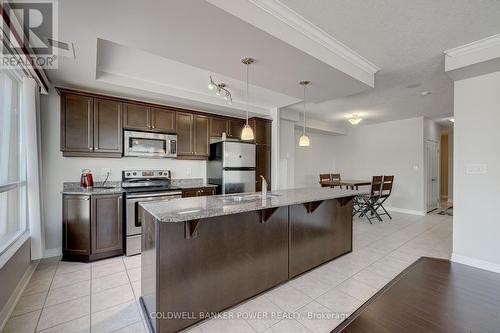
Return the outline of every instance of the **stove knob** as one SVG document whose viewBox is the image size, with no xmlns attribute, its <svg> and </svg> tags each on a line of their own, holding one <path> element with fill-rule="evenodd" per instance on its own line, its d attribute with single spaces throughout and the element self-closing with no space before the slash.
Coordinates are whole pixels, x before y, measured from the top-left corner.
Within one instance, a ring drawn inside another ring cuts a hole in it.
<svg viewBox="0 0 500 333">
<path fill-rule="evenodd" d="M 133 176 L 136 176 L 138 174 L 135 172 L 133 172 Z"/>
<path fill-rule="evenodd" d="M 163 173 L 161 170 L 159 173 L 160 177 Z"/>
<path fill-rule="evenodd" d="M 127 171 L 126 176 L 130 176 L 130 172 L 128 172 Z"/>
</svg>

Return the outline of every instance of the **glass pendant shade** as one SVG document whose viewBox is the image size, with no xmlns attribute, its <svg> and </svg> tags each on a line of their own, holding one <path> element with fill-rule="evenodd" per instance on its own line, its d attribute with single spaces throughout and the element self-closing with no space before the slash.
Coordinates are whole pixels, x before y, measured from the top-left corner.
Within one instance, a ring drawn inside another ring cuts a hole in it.
<svg viewBox="0 0 500 333">
<path fill-rule="evenodd" d="M 247 123 L 243 128 L 241 136 L 241 140 L 246 141 L 250 141 L 254 140 L 254 134 L 252 129 Z"/>
<path fill-rule="evenodd" d="M 300 137 L 299 142 L 299 146 L 306 147 L 310 146 L 310 140 L 308 136 L 304 134 Z"/>
</svg>

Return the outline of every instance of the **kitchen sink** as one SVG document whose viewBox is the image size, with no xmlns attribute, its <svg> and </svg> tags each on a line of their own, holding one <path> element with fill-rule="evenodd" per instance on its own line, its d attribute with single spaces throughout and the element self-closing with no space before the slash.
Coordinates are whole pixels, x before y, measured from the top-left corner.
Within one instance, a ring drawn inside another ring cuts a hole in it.
<svg viewBox="0 0 500 333">
<path fill-rule="evenodd" d="M 233 202 L 238 202 L 253 201 L 262 200 L 262 195 L 260 194 L 249 194 L 247 195 L 240 195 L 221 197 L 220 199 L 224 201 Z M 267 198 L 281 197 L 279 196 L 281 195 L 273 194 L 267 194 Z"/>
<path fill-rule="evenodd" d="M 116 187 L 112 186 L 93 186 L 94 189 L 113 189 Z"/>
</svg>

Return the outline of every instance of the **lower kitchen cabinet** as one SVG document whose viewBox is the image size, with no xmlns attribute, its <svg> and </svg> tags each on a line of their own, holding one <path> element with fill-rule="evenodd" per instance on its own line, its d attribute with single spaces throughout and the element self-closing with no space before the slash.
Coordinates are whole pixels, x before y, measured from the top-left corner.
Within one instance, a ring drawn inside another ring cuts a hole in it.
<svg viewBox="0 0 500 333">
<path fill-rule="evenodd" d="M 200 188 L 195 188 L 183 189 L 182 192 L 182 196 L 183 198 L 188 197 L 207 196 L 214 195 L 216 194 L 216 188 L 214 187 L 204 187 Z"/>
<path fill-rule="evenodd" d="M 87 262 L 119 255 L 123 254 L 123 220 L 122 216 L 123 208 L 123 198 L 121 194 L 92 195 L 83 195 L 63 194 L 63 260 L 78 261 Z"/>
</svg>

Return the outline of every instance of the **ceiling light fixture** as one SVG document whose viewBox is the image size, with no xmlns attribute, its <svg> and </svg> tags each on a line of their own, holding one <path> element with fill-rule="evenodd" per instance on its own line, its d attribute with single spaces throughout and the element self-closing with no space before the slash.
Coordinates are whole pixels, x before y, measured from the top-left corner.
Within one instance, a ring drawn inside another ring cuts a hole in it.
<svg viewBox="0 0 500 333">
<path fill-rule="evenodd" d="M 450 118 L 449 121 L 453 123 L 455 122 L 454 118 Z"/>
<path fill-rule="evenodd" d="M 254 140 L 254 134 L 252 129 L 249 125 L 248 120 L 248 105 L 247 105 L 246 112 L 246 123 L 242 131 L 241 138 L 241 140 L 246 141 L 250 141 Z M 249 57 L 245 57 L 247 58 L 241 59 L 242 63 L 246 65 L 246 94 L 247 104 L 248 104 L 249 100 L 249 70 L 250 64 L 254 63 L 254 59 Z"/>
<path fill-rule="evenodd" d="M 420 96 L 427 96 L 431 94 L 431 92 L 429 91 L 423 91 L 419 93 L 422 95 Z"/>
<path fill-rule="evenodd" d="M 351 118 L 348 119 L 349 122 L 354 126 L 358 125 L 363 119 L 357 114 L 353 114 Z"/>
<path fill-rule="evenodd" d="M 232 105 L 232 97 L 230 92 L 227 88 L 226 84 L 224 83 L 217 83 L 213 80 L 212 76 L 210 76 L 210 80 L 208 85 L 208 89 L 212 91 L 215 91 L 215 94 L 224 98 L 224 100 L 228 101 L 228 105 Z"/>
<path fill-rule="evenodd" d="M 310 82 L 311 81 L 303 80 L 305 81 L 300 81 L 299 84 L 303 86 L 303 96 L 304 116 L 303 132 L 302 136 L 299 139 L 299 146 L 305 147 L 310 146 L 310 140 L 308 136 L 307 136 L 305 132 L 306 124 L 306 87 Z"/>
</svg>

